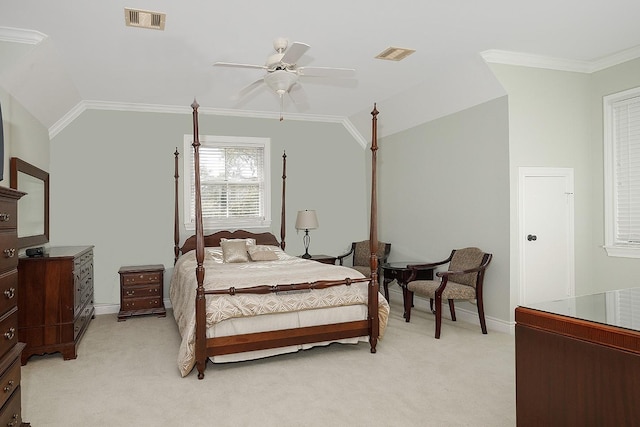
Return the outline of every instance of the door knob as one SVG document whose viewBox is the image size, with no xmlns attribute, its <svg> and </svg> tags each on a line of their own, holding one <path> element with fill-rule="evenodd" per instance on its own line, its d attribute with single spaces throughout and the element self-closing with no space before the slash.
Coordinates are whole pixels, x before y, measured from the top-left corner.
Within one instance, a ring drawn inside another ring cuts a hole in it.
<svg viewBox="0 0 640 427">
<path fill-rule="evenodd" d="M 527 240 L 529 241 L 533 241 L 537 240 L 537 236 L 535 235 L 530 234 L 527 236 Z"/>
</svg>

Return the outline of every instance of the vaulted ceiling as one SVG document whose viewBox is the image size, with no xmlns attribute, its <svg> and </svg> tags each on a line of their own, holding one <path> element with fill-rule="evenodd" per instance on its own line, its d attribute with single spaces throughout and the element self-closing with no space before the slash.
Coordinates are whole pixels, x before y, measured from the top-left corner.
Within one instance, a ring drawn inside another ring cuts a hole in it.
<svg viewBox="0 0 640 427">
<path fill-rule="evenodd" d="M 282 108 L 285 119 L 344 120 L 364 135 L 368 135 L 369 113 L 375 101 L 386 116 L 380 134 L 388 134 L 502 95 L 504 91 L 492 75 L 483 57 L 502 62 L 519 61 L 585 72 L 640 55 L 640 2 L 625 0 L 539 0 L 531 3 L 508 0 L 463 1 L 405 0 L 374 2 L 361 0 L 304 2 L 287 0 L 218 2 L 195 0 L 170 1 L 166 0 L 89 1 L 85 0 L 24 0 L 0 2 L 0 86 L 10 93 L 53 133 L 85 107 L 129 109 L 152 111 L 186 111 L 195 96 L 205 112 L 277 118 Z M 294 103 L 287 94 L 282 105 L 277 95 L 262 84 L 241 99 L 233 99 L 243 88 L 265 75 L 265 69 L 212 67 L 218 61 L 261 65 L 273 53 L 273 40 L 280 37 L 312 46 L 298 61 L 297 66 L 355 68 L 353 78 L 301 77 L 298 82 L 304 90 L 306 102 Z M 125 7 L 165 14 L 164 30 L 125 26 Z M 402 61 L 379 60 L 374 57 L 389 47 L 416 49 Z"/>
</svg>

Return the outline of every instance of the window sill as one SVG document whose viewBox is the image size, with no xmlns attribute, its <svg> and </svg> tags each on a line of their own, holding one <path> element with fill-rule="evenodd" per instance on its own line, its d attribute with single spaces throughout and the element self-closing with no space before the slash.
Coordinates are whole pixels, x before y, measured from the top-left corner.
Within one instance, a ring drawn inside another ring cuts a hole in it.
<svg viewBox="0 0 640 427">
<path fill-rule="evenodd" d="M 640 258 L 640 247 L 616 246 L 604 246 L 608 256 L 613 257 L 638 258 Z"/>
</svg>

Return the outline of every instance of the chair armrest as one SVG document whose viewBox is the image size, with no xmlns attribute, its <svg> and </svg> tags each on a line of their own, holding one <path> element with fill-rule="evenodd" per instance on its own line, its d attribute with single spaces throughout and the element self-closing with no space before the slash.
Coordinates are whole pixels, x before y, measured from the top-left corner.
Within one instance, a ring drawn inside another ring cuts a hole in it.
<svg viewBox="0 0 640 427">
<path fill-rule="evenodd" d="M 347 257 L 353 253 L 354 252 L 353 247 L 348 252 L 342 255 L 337 256 L 336 258 L 339 262 L 339 265 L 343 265 L 343 259 Z"/>
<path fill-rule="evenodd" d="M 475 268 L 462 270 L 458 271 L 445 271 L 437 272 L 435 276 L 442 277 L 453 275 L 459 275 L 473 273 L 481 271 L 485 269 L 488 265 L 490 261 L 490 257 L 486 262 Z"/>
</svg>

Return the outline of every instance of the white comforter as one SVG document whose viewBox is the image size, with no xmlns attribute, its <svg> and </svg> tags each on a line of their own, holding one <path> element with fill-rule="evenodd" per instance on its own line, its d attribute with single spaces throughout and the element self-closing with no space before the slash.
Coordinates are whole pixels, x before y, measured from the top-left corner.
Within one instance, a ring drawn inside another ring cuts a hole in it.
<svg viewBox="0 0 640 427">
<path fill-rule="evenodd" d="M 352 278 L 363 277 L 358 271 L 347 267 L 324 264 L 288 255 L 277 247 L 272 247 L 279 257 L 278 261 L 264 261 L 237 263 L 221 263 L 220 248 L 206 248 L 204 265 L 205 269 L 205 289 L 227 289 L 232 286 L 237 288 L 261 285 L 269 285 L 311 282 L 318 280 L 340 280 L 348 277 Z M 368 284 L 365 282 L 313 291 L 262 295 L 248 294 L 229 296 L 207 296 L 207 328 L 226 319 L 264 314 L 288 312 L 336 306 L 368 304 Z M 178 258 L 170 284 L 170 294 L 174 315 L 182 337 L 178 358 L 178 366 L 182 375 L 187 375 L 195 364 L 195 302 L 197 283 L 195 276 L 196 263 L 194 250 Z M 389 305 L 382 295 L 379 296 L 380 337 L 382 336 L 388 319 Z"/>
</svg>

